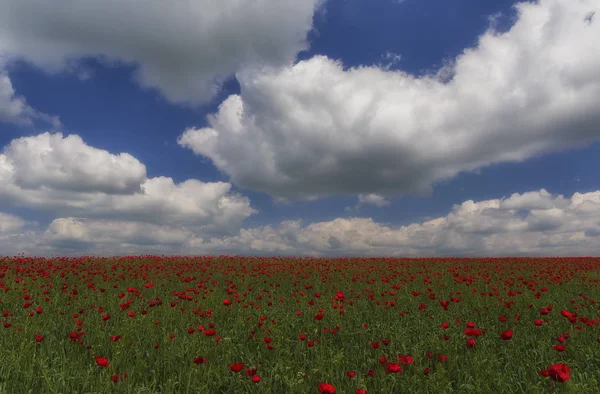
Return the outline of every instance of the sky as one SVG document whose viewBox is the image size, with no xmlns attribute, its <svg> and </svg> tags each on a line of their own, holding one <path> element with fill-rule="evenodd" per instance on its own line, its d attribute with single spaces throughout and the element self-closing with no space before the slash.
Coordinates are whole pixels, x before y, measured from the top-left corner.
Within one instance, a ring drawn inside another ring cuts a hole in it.
<svg viewBox="0 0 600 394">
<path fill-rule="evenodd" d="M 160 0 L 20 1 L 0 0 L 0 254 L 46 256 L 163 254 L 167 255 L 424 256 L 529 256 L 600 255 L 600 0 L 550 0 L 528 1 L 490 0 L 183 0 L 175 2 Z"/>
</svg>

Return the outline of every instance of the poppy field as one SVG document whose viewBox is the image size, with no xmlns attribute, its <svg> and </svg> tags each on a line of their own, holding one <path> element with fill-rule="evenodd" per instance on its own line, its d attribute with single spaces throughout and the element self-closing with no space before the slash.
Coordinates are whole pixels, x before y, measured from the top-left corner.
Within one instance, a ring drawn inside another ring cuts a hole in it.
<svg viewBox="0 0 600 394">
<path fill-rule="evenodd" d="M 318 258 L 203 256 L 150 256 L 47 258 L 18 256 L 0 258 L 0 393 L 280 393 L 600 393 L 600 258 L 482 258 L 476 259 Z"/>
</svg>

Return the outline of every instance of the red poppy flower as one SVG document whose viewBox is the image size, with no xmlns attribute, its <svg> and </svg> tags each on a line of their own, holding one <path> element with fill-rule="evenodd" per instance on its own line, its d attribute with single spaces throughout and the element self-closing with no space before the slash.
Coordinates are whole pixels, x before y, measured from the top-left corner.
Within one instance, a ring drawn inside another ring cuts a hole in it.
<svg viewBox="0 0 600 394">
<path fill-rule="evenodd" d="M 257 374 L 257 370 L 254 368 L 247 368 L 245 372 L 246 376 L 253 376 Z"/>
<path fill-rule="evenodd" d="M 211 329 L 207 329 L 209 330 L 204 331 L 204 335 L 207 336 L 212 336 L 216 335 L 216 330 Z"/>
<path fill-rule="evenodd" d="M 104 357 L 96 357 L 95 359 L 98 366 L 100 367 L 104 367 L 108 368 L 109 366 L 109 360 Z"/>
<path fill-rule="evenodd" d="M 564 345 L 556 345 L 552 347 L 558 352 L 564 352 L 566 350 L 566 346 Z"/>
<path fill-rule="evenodd" d="M 195 357 L 193 360 L 194 363 L 197 364 L 201 364 L 209 362 L 207 361 L 209 360 L 202 358 L 204 357 Z"/>
<path fill-rule="evenodd" d="M 244 363 L 238 362 L 240 363 L 235 363 L 230 365 L 229 368 L 232 372 L 238 373 L 243 369 L 244 365 Z"/>
<path fill-rule="evenodd" d="M 402 372 L 402 367 L 400 364 L 392 363 L 388 363 L 386 366 L 386 373 L 390 374 L 392 373 L 396 373 L 401 374 Z"/>
<path fill-rule="evenodd" d="M 501 335 L 501 339 L 504 340 L 508 340 L 512 339 L 513 335 L 513 332 L 510 330 L 505 330 Z"/>
<path fill-rule="evenodd" d="M 363 389 L 356 389 L 355 392 L 355 394 L 368 394 L 367 390 Z"/>
<path fill-rule="evenodd" d="M 403 364 L 413 364 L 414 362 L 414 360 L 412 356 L 408 355 L 401 355 L 403 356 L 398 356 L 398 360 Z"/>
<path fill-rule="evenodd" d="M 468 338 L 466 342 L 466 347 L 469 349 L 471 349 L 475 347 L 476 345 L 476 341 L 472 338 Z"/>
<path fill-rule="evenodd" d="M 547 375 L 543 376 L 550 376 L 554 380 L 560 382 L 564 382 L 570 379 L 569 375 L 571 371 L 566 364 L 552 364 L 547 371 Z"/>
<path fill-rule="evenodd" d="M 543 321 L 539 319 L 537 319 L 534 321 L 534 325 L 537 326 L 541 326 L 543 325 Z"/>
<path fill-rule="evenodd" d="M 37 341 L 38 343 L 43 341 L 44 339 L 44 337 L 36 333 L 35 336 L 36 343 Z"/>
<path fill-rule="evenodd" d="M 114 374 L 112 377 L 112 382 L 117 383 L 119 379 L 119 375 L 118 374 Z"/>
<path fill-rule="evenodd" d="M 334 394 L 336 391 L 335 387 L 332 385 L 328 383 L 322 383 L 318 385 L 319 393 L 322 394 Z"/>
<path fill-rule="evenodd" d="M 481 335 L 482 333 L 482 331 L 478 329 L 475 329 L 469 328 L 465 330 L 464 334 L 467 336 L 473 336 L 477 337 Z"/>
<path fill-rule="evenodd" d="M 258 375 L 254 375 L 256 376 L 253 376 L 251 380 L 253 381 L 251 382 L 258 383 L 261 381 L 261 377 Z"/>
<path fill-rule="evenodd" d="M 350 372 L 346 372 L 347 377 L 350 378 L 354 378 L 356 375 L 357 374 L 353 371 L 348 371 Z"/>
</svg>

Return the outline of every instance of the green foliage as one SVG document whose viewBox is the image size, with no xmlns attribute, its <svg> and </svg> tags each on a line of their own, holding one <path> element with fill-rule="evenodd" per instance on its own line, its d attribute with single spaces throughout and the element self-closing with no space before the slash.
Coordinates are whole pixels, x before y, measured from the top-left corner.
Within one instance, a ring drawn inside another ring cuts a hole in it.
<svg viewBox="0 0 600 394">
<path fill-rule="evenodd" d="M 0 361 L 0 393 L 318 393 L 319 383 L 332 383 L 339 393 L 352 393 L 358 388 L 366 388 L 371 393 L 600 393 L 600 359 L 596 356 L 599 332 L 598 313 L 600 262 L 596 259 L 489 259 L 469 260 L 329 259 L 272 259 L 225 257 L 145 257 L 104 259 L 0 259 L 0 313 Z M 566 363 L 571 371 L 570 380 L 560 383 L 539 374 L 555 363 Z M 473 350 L 466 348 L 465 323 L 472 322 L 482 331 Z M 386 363 L 400 363 L 403 373 L 386 373 Z M 566 352 L 558 352 L 553 347 L 565 333 Z M 244 371 L 253 367 L 261 380 L 256 384 Z M 108 369 L 97 365 L 95 356 L 106 357 L 110 363 Z M 228 367 L 237 361 L 245 364 L 241 373 L 232 372 Z M 512 339 L 504 341 L 499 336 L 507 328 L 515 332 Z M 578 315 L 572 322 L 560 314 L 563 308 Z M 414 363 L 401 364 L 400 355 L 412 355 Z M 69 332 L 86 333 L 77 340 L 69 340 Z M 217 334 L 205 337 L 204 333 L 212 323 Z M 540 315 L 540 309 L 553 306 L 547 315 Z M 548 320 L 540 327 L 532 323 L 537 319 Z M 207 363 L 193 363 L 196 357 L 207 359 Z M 451 301 L 446 311 L 439 301 Z M 36 343 L 35 334 L 43 335 L 43 341 Z M 325 315 L 321 321 L 314 318 L 319 312 Z M 345 373 L 353 371 L 357 374 L 352 379 Z M 264 339 L 271 338 L 271 350 Z M 342 292 L 343 300 L 333 298 Z M 447 355 L 446 363 L 437 357 Z M 233 302 L 224 306 L 224 298 Z"/>
</svg>

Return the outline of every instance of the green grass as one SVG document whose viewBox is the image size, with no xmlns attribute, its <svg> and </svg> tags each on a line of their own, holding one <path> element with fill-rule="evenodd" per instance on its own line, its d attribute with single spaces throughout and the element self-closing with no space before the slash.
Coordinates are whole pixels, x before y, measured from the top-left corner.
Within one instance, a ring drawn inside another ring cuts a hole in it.
<svg viewBox="0 0 600 394">
<path fill-rule="evenodd" d="M 317 393 L 320 382 L 333 383 L 338 393 L 353 393 L 359 387 L 371 393 L 600 393 L 599 325 L 581 323 L 580 318 L 598 319 L 600 259 L 402 259 L 270 259 L 227 257 L 143 257 L 133 258 L 28 259 L 11 257 L 0 261 L 0 310 L 12 315 L 1 317 L 1 322 L 13 324 L 7 328 L 0 326 L 0 393 Z M 571 370 L 570 379 L 562 384 L 539 374 L 553 363 L 566 363 Z M 381 356 L 396 364 L 398 355 L 412 355 L 415 363 L 402 366 L 403 374 L 386 374 Z M 472 322 L 486 333 L 478 337 L 475 349 L 466 349 L 465 323 Z M 555 352 L 556 338 L 569 332 L 566 352 Z M 262 381 L 254 384 L 245 373 L 246 368 L 255 368 Z M 217 335 L 205 336 L 197 328 L 212 323 Z M 82 344 L 69 340 L 69 332 L 77 332 L 81 320 Z M 579 314 L 573 324 L 560 314 L 562 308 Z M 103 369 L 96 364 L 94 356 L 107 357 L 111 366 Z M 240 361 L 246 365 L 240 373 L 230 372 L 229 365 Z M 504 342 L 499 335 L 508 328 L 515 332 L 512 339 Z M 449 301 L 453 297 L 459 298 L 444 311 L 438 301 Z M 23 309 L 23 294 L 30 294 L 32 306 Z M 552 312 L 542 317 L 538 310 L 552 304 Z M 337 291 L 344 292 L 344 302 L 333 301 Z M 205 357 L 207 364 L 194 364 L 193 357 Z M 263 338 L 272 338 L 273 351 L 268 349 Z M 184 292 L 193 299 L 181 299 L 173 292 Z M 534 319 L 547 319 L 543 326 L 535 327 Z M 163 304 L 151 307 L 148 302 L 159 298 Z M 132 302 L 127 311 L 118 306 L 128 300 Z M 45 336 L 41 343 L 35 343 L 35 333 Z M 126 291 L 130 286 L 139 290 L 139 295 Z M 351 370 L 357 373 L 352 380 L 345 375 Z M 314 320 L 320 308 L 325 318 Z M 111 341 L 112 334 L 123 337 L 118 342 Z M 369 344 L 379 341 L 381 346 L 375 350 Z M 224 298 L 233 301 L 231 307 L 223 304 Z M 437 361 L 440 355 L 447 356 L 448 362 Z M 499 322 L 499 316 L 508 316 L 508 322 Z M 376 372 L 374 377 L 366 376 L 370 368 Z M 115 373 L 120 377 L 116 384 L 111 379 Z M 444 330 L 439 327 L 447 320 L 449 327 Z M 43 313 L 35 313 L 35 307 L 43 307 Z M 522 293 L 508 297 L 509 290 Z M 307 347 L 308 340 L 316 342 L 314 347 Z M 504 305 L 507 300 L 515 302 L 508 308 Z M 136 317 L 127 317 L 129 311 L 135 311 Z M 304 332 L 308 338 L 303 341 L 298 338 Z M 112 317 L 106 321 L 101 320 L 106 313 Z M 461 277 L 473 279 L 455 283 Z"/>
</svg>

